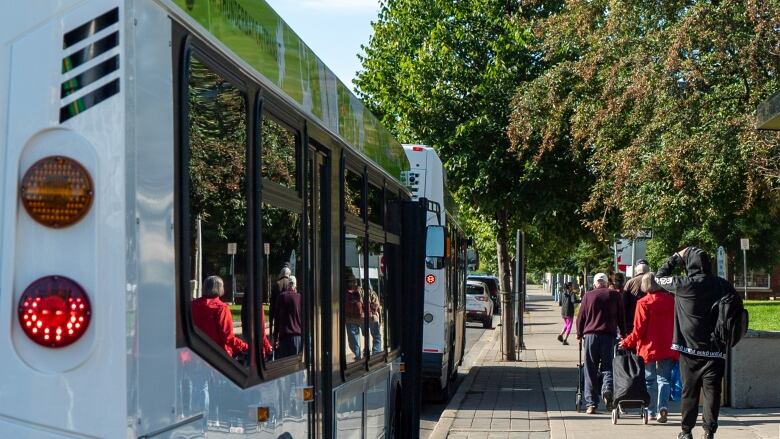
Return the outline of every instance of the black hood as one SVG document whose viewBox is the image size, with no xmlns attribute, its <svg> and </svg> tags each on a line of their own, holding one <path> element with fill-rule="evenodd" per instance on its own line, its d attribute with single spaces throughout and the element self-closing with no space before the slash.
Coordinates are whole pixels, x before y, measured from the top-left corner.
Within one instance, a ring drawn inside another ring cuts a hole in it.
<svg viewBox="0 0 780 439">
<path fill-rule="evenodd" d="M 686 272 L 689 277 L 691 277 L 702 274 L 707 275 L 711 274 L 711 261 L 709 255 L 701 249 L 696 247 L 688 247 L 685 257 Z"/>
</svg>

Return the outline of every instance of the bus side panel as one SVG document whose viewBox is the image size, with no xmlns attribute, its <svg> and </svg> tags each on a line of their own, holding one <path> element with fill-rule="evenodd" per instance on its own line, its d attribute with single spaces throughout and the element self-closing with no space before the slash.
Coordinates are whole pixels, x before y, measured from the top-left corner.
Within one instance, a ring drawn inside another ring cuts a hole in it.
<svg viewBox="0 0 780 439">
<path fill-rule="evenodd" d="M 128 296 L 128 344 L 133 348 L 128 350 L 128 425 L 138 436 L 163 429 L 181 420 L 174 411 L 177 383 L 176 319 L 175 296 L 176 280 L 173 221 L 174 183 L 174 122 L 171 41 L 171 22 L 166 13 L 150 0 L 129 3 L 127 14 L 127 57 L 131 62 L 128 78 L 129 99 L 128 143 L 132 148 L 128 155 L 128 185 L 135 184 L 128 191 L 129 205 L 135 207 L 130 218 L 128 247 L 131 252 L 128 283 L 135 286 Z"/>
<path fill-rule="evenodd" d="M 122 69 L 115 70 L 61 100 L 62 84 L 93 65 L 88 62 L 66 74 L 63 70 L 64 59 L 74 51 L 82 49 L 101 35 L 93 35 L 64 49 L 64 34 L 119 6 L 116 2 L 92 1 L 59 16 L 52 13 L 53 6 L 44 1 L 25 6 L 37 27 L 26 29 L 16 37 L 10 49 L 9 102 L 8 125 L 3 166 L 4 202 L 2 288 L 0 315 L 7 325 L 0 338 L 0 369 L 13 380 L 4 381 L 2 393 L 15 397 L 0 399 L 0 415 L 17 428 L 0 426 L 0 437 L 42 435 L 45 430 L 61 435 L 88 435 L 98 437 L 122 437 L 126 425 L 125 338 L 125 248 L 124 89 L 121 85 Z M 71 226 L 55 229 L 38 224 L 22 209 L 18 200 L 18 183 L 23 173 L 37 160 L 51 155 L 63 155 L 79 161 L 90 174 L 94 187 L 93 202 L 85 217 Z M 89 296 L 92 307 L 91 323 L 83 337 L 69 346 L 53 349 L 34 344 L 21 330 L 15 307 L 23 291 L 37 278 L 52 275 L 67 276 L 81 285 Z M 69 102 L 91 93 L 109 81 L 120 84 L 119 88 L 94 105 L 86 105 L 70 118 L 61 119 L 62 109 Z M 102 55 L 122 57 L 121 47 L 114 47 Z M 0 28 L 15 28 L 3 14 Z M 114 22 L 103 34 L 119 29 L 122 22 Z M 27 435 L 14 434 L 24 428 L 30 429 Z"/>
</svg>

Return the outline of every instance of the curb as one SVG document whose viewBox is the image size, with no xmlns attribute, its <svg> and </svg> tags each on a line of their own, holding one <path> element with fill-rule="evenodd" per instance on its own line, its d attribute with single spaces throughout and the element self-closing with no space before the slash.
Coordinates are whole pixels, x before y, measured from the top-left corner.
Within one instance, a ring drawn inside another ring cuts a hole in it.
<svg viewBox="0 0 780 439">
<path fill-rule="evenodd" d="M 496 332 L 495 330 L 489 333 L 486 331 L 476 343 L 484 342 L 482 347 L 476 357 L 479 361 L 474 362 L 469 369 L 468 374 L 442 413 L 438 422 L 429 436 L 429 439 L 446 439 L 453 424 L 460 406 L 465 398 L 466 392 L 470 390 L 476 375 L 477 366 L 482 363 L 481 359 L 493 340 L 493 337 Z"/>
</svg>

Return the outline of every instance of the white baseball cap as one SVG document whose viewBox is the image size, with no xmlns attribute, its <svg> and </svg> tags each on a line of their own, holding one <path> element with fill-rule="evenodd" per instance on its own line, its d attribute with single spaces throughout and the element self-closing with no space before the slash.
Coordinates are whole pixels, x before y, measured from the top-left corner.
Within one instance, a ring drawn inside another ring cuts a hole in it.
<svg viewBox="0 0 780 439">
<path fill-rule="evenodd" d="M 608 282 L 608 276 L 604 273 L 597 273 L 594 277 L 594 284 L 595 284 L 600 281 L 604 282 L 606 285 Z"/>
</svg>

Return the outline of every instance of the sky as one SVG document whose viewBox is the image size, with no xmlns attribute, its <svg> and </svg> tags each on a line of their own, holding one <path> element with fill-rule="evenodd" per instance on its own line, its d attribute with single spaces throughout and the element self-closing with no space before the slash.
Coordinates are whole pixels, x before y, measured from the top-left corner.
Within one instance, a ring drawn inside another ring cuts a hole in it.
<svg viewBox="0 0 780 439">
<path fill-rule="evenodd" d="M 339 78 L 350 89 L 355 89 L 351 81 L 361 66 L 357 56 L 361 52 L 360 45 L 367 45 L 372 31 L 370 23 L 378 18 L 379 0 L 266 0 L 271 6 L 314 52 Z"/>
</svg>

